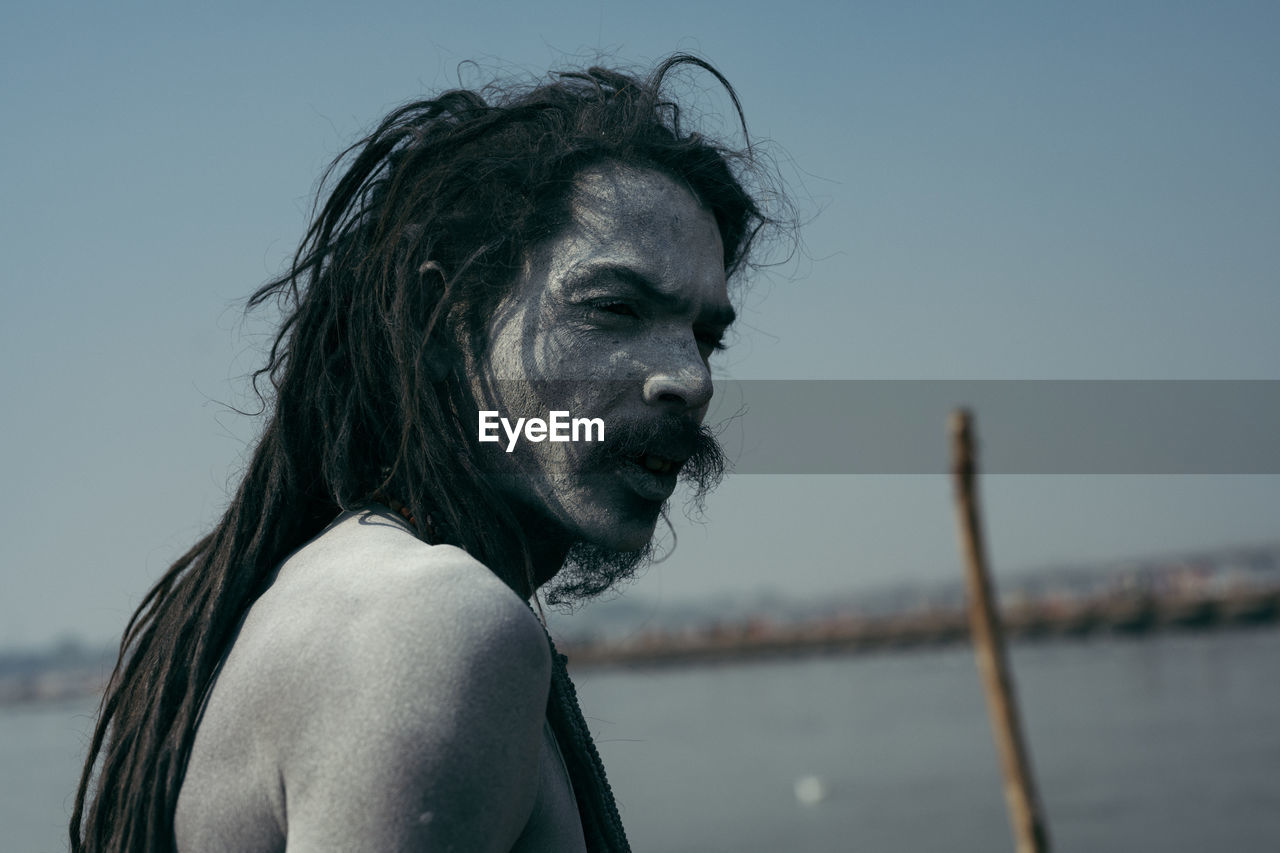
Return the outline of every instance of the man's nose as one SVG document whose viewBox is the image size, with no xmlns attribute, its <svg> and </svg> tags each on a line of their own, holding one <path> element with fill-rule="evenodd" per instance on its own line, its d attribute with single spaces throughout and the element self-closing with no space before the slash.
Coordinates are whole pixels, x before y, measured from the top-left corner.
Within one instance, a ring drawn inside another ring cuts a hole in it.
<svg viewBox="0 0 1280 853">
<path fill-rule="evenodd" d="M 680 347 L 682 358 L 652 371 L 645 381 L 642 394 L 646 404 L 675 410 L 679 412 L 703 409 L 709 404 L 713 393 L 713 384 L 709 368 L 699 354 L 696 345 L 690 348 Z"/>
</svg>

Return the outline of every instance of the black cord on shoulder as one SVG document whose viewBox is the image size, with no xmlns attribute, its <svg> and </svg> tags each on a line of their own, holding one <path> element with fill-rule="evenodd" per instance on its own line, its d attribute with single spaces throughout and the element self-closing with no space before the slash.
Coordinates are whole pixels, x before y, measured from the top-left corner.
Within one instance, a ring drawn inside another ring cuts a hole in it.
<svg viewBox="0 0 1280 853">
<path fill-rule="evenodd" d="M 580 813 L 588 851 L 592 853 L 629 853 L 630 848 L 603 765 L 581 711 L 575 688 L 567 670 L 567 658 L 559 652 L 548 634 L 553 663 L 550 694 L 548 702 L 548 718 L 565 758 Z"/>
</svg>

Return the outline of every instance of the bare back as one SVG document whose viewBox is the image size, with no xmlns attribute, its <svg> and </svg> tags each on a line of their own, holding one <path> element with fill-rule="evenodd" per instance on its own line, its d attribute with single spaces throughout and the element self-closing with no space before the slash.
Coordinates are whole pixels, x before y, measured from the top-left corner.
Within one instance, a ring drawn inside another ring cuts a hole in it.
<svg viewBox="0 0 1280 853">
<path fill-rule="evenodd" d="M 585 851 L 586 846 L 567 773 L 545 716 L 550 677 L 550 655 L 543 629 L 527 606 L 480 563 L 452 546 L 431 546 L 419 541 L 395 515 L 375 508 L 345 515 L 281 565 L 269 588 L 250 609 L 217 678 L 198 728 L 174 820 L 181 853 L 231 849 L 255 853 L 271 851 L 366 850 Z"/>
</svg>

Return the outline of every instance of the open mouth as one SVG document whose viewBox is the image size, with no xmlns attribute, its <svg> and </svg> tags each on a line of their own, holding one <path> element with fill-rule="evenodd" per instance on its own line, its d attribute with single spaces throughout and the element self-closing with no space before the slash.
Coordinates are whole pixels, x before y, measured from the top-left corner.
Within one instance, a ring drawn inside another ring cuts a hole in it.
<svg viewBox="0 0 1280 853">
<path fill-rule="evenodd" d="M 624 479 L 639 496 L 649 501 L 658 502 L 666 501 L 676 489 L 678 475 L 684 461 L 654 454 L 645 453 L 632 458 L 623 470 Z"/>
<path fill-rule="evenodd" d="M 644 454 L 637 461 L 639 465 L 648 471 L 662 476 L 676 474 L 683 463 L 675 460 L 653 454 Z"/>
</svg>

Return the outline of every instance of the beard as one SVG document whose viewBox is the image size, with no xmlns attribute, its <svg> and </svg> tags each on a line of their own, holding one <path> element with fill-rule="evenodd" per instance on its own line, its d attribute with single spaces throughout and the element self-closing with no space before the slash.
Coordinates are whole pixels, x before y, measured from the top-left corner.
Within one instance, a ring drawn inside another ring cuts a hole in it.
<svg viewBox="0 0 1280 853">
<path fill-rule="evenodd" d="M 571 545 L 561 569 L 542 589 L 546 602 L 565 611 L 569 611 L 635 578 L 653 559 L 654 547 L 651 540 L 643 549 L 628 551 L 617 550 L 579 539 Z M 665 506 L 661 517 L 666 518 Z"/>
<path fill-rule="evenodd" d="M 620 426 L 600 454 L 622 461 L 635 458 L 653 446 L 682 447 L 688 450 L 688 458 L 681 467 L 679 481 L 690 488 L 685 516 L 700 519 L 705 509 L 705 497 L 721 482 L 728 466 L 728 461 L 715 433 L 710 428 L 674 417 L 641 426 Z M 562 609 L 571 610 L 635 578 L 643 568 L 670 555 L 675 546 L 675 534 L 668 517 L 670 501 L 665 501 L 659 512 L 659 519 L 668 525 L 672 538 L 671 549 L 657 558 L 653 537 L 641 549 L 619 550 L 581 539 L 571 542 L 562 567 L 542 588 L 547 603 Z"/>
</svg>

